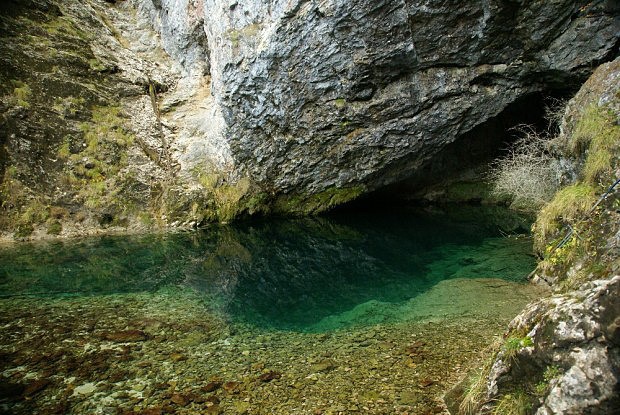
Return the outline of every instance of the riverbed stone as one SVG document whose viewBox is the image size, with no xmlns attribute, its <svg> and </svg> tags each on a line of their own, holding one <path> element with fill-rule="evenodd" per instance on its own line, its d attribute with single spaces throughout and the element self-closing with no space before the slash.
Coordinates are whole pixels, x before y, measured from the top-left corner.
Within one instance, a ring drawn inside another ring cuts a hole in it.
<svg viewBox="0 0 620 415">
<path fill-rule="evenodd" d="M 148 335 L 144 331 L 140 330 L 124 330 L 120 331 L 107 333 L 104 336 L 105 339 L 110 341 L 123 343 L 128 342 L 140 342 L 148 340 Z"/>
<path fill-rule="evenodd" d="M 97 389 L 96 385 L 91 382 L 89 382 L 78 386 L 73 390 L 73 394 L 74 396 L 83 395 L 89 395 L 96 391 Z"/>
</svg>

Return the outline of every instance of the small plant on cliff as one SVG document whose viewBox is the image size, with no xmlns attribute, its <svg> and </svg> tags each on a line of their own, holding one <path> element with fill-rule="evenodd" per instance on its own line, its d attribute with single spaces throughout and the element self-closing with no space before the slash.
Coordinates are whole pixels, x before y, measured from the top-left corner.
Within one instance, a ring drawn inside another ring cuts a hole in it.
<svg viewBox="0 0 620 415">
<path fill-rule="evenodd" d="M 599 184 L 606 185 L 606 181 L 613 177 L 614 153 L 617 161 L 617 155 L 620 148 L 620 127 L 616 125 L 614 116 L 605 108 L 594 105 L 587 107 L 575 128 L 569 145 L 572 152 L 585 154 L 585 162 L 583 168 L 583 180 L 593 185 Z"/>
<path fill-rule="evenodd" d="M 562 175 L 559 162 L 550 155 L 548 149 L 548 140 L 528 127 L 520 129 L 524 135 L 509 148 L 507 156 L 497 161 L 491 166 L 490 177 L 493 183 L 493 193 L 500 198 L 507 196 L 511 197 L 513 206 L 522 209 L 536 209 L 550 200 L 560 184 Z"/>
<path fill-rule="evenodd" d="M 534 345 L 532 338 L 528 336 L 523 337 L 509 337 L 505 342 L 503 348 L 505 361 L 514 360 L 516 356 L 520 350 L 526 347 L 530 347 Z"/>
<path fill-rule="evenodd" d="M 506 394 L 499 399 L 492 413 L 494 415 L 526 415 L 530 413 L 532 409 L 532 404 L 527 394 L 519 390 L 512 393 Z"/>
<path fill-rule="evenodd" d="M 552 365 L 546 368 L 543 376 L 543 380 L 536 385 L 535 388 L 536 393 L 539 397 L 545 395 L 549 388 L 550 384 L 553 380 L 558 378 L 562 374 L 562 370 L 558 366 Z"/>
<path fill-rule="evenodd" d="M 14 88 L 11 96 L 9 99 L 9 103 L 14 106 L 18 106 L 28 109 L 30 105 L 29 101 L 32 95 L 32 91 L 29 85 L 21 81 L 17 80 L 11 80 L 11 83 Z"/>
</svg>

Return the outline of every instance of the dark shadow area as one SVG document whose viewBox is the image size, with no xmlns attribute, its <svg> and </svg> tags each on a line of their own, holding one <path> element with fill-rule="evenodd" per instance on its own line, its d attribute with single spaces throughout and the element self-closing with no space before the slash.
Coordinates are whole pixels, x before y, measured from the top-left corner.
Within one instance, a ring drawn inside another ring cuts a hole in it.
<svg viewBox="0 0 620 415">
<path fill-rule="evenodd" d="M 364 211 L 375 208 L 385 209 L 386 205 L 395 206 L 426 202 L 421 200 L 424 191 L 432 187 L 441 187 L 460 180 L 480 180 L 484 175 L 488 164 L 505 153 L 511 144 L 522 134 L 519 130 L 519 126 L 530 126 L 536 131 L 554 133 L 557 127 L 548 118 L 548 108 L 553 108 L 569 99 L 575 90 L 562 90 L 551 93 L 532 93 L 519 99 L 495 116 L 462 135 L 453 142 L 446 146 L 424 166 L 406 179 L 383 187 L 335 209 L 340 212 L 360 210 Z"/>
</svg>

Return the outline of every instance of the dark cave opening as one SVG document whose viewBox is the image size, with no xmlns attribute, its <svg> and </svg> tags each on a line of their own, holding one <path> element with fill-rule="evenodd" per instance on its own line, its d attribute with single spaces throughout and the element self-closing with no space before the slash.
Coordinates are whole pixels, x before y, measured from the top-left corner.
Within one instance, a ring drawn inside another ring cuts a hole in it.
<svg viewBox="0 0 620 415">
<path fill-rule="evenodd" d="M 381 209 L 385 211 L 386 205 L 397 207 L 405 205 L 425 205 L 434 202 L 425 196 L 432 189 L 440 189 L 459 181 L 481 181 L 485 180 L 489 164 L 506 153 L 509 148 L 523 133 L 520 127 L 527 126 L 542 134 L 557 134 L 558 125 L 549 114 L 564 105 L 575 92 L 574 88 L 569 90 L 557 90 L 528 94 L 515 101 L 498 114 L 465 133 L 446 146 L 425 165 L 411 176 L 368 193 L 353 201 L 335 208 L 332 212 L 337 213 L 349 211 Z"/>
</svg>

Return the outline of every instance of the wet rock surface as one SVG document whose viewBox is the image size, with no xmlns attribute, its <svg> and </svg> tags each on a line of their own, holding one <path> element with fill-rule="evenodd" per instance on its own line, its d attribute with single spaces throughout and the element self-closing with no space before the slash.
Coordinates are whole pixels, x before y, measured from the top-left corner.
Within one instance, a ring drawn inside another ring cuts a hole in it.
<svg viewBox="0 0 620 415">
<path fill-rule="evenodd" d="M 319 414 L 370 413 L 379 414 L 446 413 L 440 395 L 461 377 L 468 367 L 475 365 L 487 343 L 500 333 L 514 311 L 498 309 L 496 304 L 463 314 L 459 309 L 430 318 L 422 313 L 408 321 L 320 333 L 308 333 L 266 330 L 242 324 L 232 324 L 210 310 L 194 292 L 170 290 L 152 294 L 136 294 L 56 299 L 16 298 L 0 300 L 0 340 L 1 366 L 0 412 L 15 414 L 37 413 L 42 414 L 157 414 L 168 413 L 191 414 Z M 540 295 L 526 286 L 513 284 L 504 291 L 503 298 L 530 298 Z M 489 283 L 483 280 L 476 290 Z"/>
</svg>

